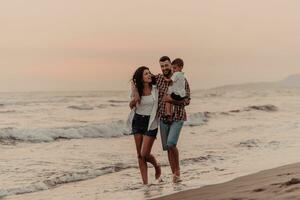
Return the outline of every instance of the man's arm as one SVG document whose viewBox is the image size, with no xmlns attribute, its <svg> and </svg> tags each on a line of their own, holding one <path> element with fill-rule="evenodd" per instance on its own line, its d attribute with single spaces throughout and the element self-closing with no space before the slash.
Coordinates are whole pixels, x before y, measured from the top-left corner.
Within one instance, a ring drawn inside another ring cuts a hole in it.
<svg viewBox="0 0 300 200">
<path fill-rule="evenodd" d="M 172 104 L 180 106 L 188 106 L 190 103 L 191 98 L 190 97 L 190 89 L 189 84 L 186 79 L 185 83 L 186 97 L 184 100 L 179 101 L 175 100 L 170 97 L 166 96 L 163 97 L 163 101 L 172 103 Z"/>
<path fill-rule="evenodd" d="M 189 84 L 187 80 L 185 78 L 185 86 L 186 94 L 187 98 L 183 100 L 184 102 L 184 106 L 188 106 L 190 103 L 191 97 L 191 93 Z"/>
</svg>

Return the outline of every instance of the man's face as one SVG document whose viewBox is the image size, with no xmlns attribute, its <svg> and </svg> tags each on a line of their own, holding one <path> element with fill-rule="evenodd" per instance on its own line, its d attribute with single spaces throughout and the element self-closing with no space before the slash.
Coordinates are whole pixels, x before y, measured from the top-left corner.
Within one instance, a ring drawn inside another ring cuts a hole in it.
<svg viewBox="0 0 300 200">
<path fill-rule="evenodd" d="M 163 62 L 161 61 L 159 62 L 161 67 L 162 72 L 164 76 L 170 76 L 172 73 L 172 66 L 169 60 L 164 61 Z"/>
</svg>

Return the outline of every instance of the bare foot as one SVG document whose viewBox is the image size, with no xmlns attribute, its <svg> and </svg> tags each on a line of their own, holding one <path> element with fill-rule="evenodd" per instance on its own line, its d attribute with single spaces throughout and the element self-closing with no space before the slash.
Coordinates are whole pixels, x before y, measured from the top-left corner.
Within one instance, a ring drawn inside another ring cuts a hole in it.
<svg viewBox="0 0 300 200">
<path fill-rule="evenodd" d="M 173 183 L 177 183 L 182 182 L 182 179 L 180 178 L 181 177 L 175 174 L 173 174 Z"/>
<path fill-rule="evenodd" d="M 158 180 L 161 176 L 161 168 L 159 162 L 155 168 L 155 179 Z"/>
</svg>

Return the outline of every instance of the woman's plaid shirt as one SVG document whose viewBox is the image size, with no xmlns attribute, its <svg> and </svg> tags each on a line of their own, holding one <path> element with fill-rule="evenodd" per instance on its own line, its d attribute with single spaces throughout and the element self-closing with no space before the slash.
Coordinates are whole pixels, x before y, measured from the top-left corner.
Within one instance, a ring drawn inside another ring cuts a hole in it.
<svg viewBox="0 0 300 200">
<path fill-rule="evenodd" d="M 163 74 L 159 74 L 155 76 L 156 80 L 157 87 L 159 91 L 158 104 L 158 117 L 161 119 L 165 116 L 166 112 L 165 106 L 167 104 L 162 100 L 165 95 L 167 95 L 168 88 L 170 84 L 170 82 L 165 81 L 164 78 Z M 173 120 L 176 121 L 182 121 L 180 120 L 186 121 L 187 119 L 185 108 L 185 106 L 189 105 L 189 101 L 184 101 L 186 102 L 182 105 L 175 105 L 174 103 L 173 110 Z M 186 95 L 189 100 L 190 100 L 190 88 L 188 83 L 186 79 L 185 83 Z"/>
</svg>

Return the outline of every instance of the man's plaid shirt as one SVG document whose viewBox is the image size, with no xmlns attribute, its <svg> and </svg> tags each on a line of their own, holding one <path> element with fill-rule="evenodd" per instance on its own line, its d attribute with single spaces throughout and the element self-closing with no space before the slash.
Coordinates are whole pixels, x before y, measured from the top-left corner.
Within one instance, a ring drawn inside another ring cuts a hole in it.
<svg viewBox="0 0 300 200">
<path fill-rule="evenodd" d="M 158 104 L 158 117 L 161 119 L 165 116 L 166 112 L 165 105 L 166 107 L 166 103 L 162 100 L 165 95 L 167 95 L 168 87 L 170 86 L 170 82 L 164 80 L 164 78 L 163 74 L 159 74 L 155 76 L 156 80 L 157 87 L 159 91 Z M 180 120 L 186 121 L 187 119 L 185 108 L 189 103 L 186 103 L 182 105 L 175 105 L 174 103 L 173 110 L 173 120 L 176 121 L 182 121 Z M 190 100 L 190 88 L 188 83 L 187 80 L 185 82 L 186 95 Z"/>
</svg>

